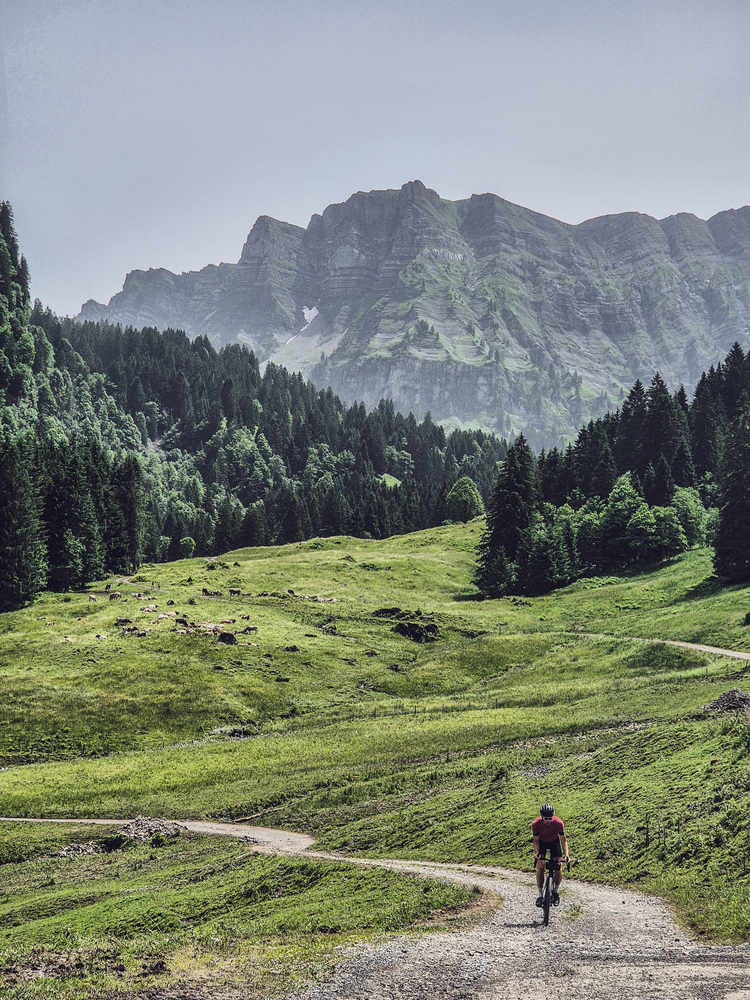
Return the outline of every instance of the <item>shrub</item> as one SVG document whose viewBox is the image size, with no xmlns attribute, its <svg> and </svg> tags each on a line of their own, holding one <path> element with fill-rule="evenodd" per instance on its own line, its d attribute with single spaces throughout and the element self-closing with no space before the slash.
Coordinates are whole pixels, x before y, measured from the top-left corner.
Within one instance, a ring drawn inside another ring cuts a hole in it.
<svg viewBox="0 0 750 1000">
<path fill-rule="evenodd" d="M 481 496 L 475 483 L 470 477 L 466 476 L 459 479 L 453 486 L 446 497 L 446 511 L 449 521 L 464 523 L 476 517 L 484 514 L 484 506 Z"/>
</svg>

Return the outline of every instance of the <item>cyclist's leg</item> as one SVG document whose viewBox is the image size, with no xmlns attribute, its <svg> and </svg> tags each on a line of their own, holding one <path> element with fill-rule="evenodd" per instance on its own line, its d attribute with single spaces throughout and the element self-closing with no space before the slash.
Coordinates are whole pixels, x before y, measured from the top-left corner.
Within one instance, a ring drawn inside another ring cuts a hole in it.
<svg viewBox="0 0 750 1000">
<path fill-rule="evenodd" d="M 551 852 L 561 863 L 554 875 L 555 887 L 558 892 L 563 878 L 562 867 L 562 862 L 563 856 L 562 847 L 558 837 L 557 846 L 557 851 Z"/>
<path fill-rule="evenodd" d="M 545 874 L 545 862 L 544 857 L 536 860 L 536 877 L 537 885 L 540 895 L 543 889 Z"/>
</svg>

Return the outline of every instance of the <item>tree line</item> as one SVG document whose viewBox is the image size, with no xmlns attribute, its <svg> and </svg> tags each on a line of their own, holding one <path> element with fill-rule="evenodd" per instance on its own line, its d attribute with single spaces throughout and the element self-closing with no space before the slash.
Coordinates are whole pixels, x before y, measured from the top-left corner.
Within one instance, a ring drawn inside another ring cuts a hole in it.
<svg viewBox="0 0 750 1000">
<path fill-rule="evenodd" d="M 269 363 L 262 372 L 252 352 L 236 344 L 217 352 L 205 337 L 191 342 L 182 331 L 126 328 L 61 319 L 29 299 L 28 270 L 19 251 L 10 208 L 5 202 L 0 218 L 0 472 L 0 568 L 7 582 L 0 601 L 4 610 L 30 599 L 45 585 L 59 589 L 78 587 L 107 573 L 130 571 L 142 563 L 176 559 L 187 550 L 205 556 L 240 546 L 295 542 L 317 535 L 348 534 L 377 538 L 440 524 L 447 518 L 450 489 L 461 478 L 477 484 L 480 504 L 491 495 L 498 462 L 506 455 L 507 442 L 483 431 L 446 431 L 427 416 L 421 421 L 395 412 L 389 400 L 368 413 L 363 404 L 346 406 L 330 390 L 320 391 L 301 377 Z M 479 510 L 475 497 L 466 510 Z"/>
<path fill-rule="evenodd" d="M 734 581 L 750 580 L 750 358 L 736 342 L 723 362 L 703 374 L 690 401 L 682 385 L 672 395 L 658 372 L 647 390 L 638 379 L 619 409 L 587 424 L 565 450 L 554 449 L 534 457 L 522 436 L 512 444 L 500 469 L 487 512 L 487 525 L 479 546 L 476 582 L 484 595 L 540 594 L 588 575 L 611 572 L 673 556 L 693 545 L 714 544 L 714 567 L 718 575 Z"/>
<path fill-rule="evenodd" d="M 724 361 L 703 374 L 690 401 L 683 386 L 672 394 L 657 372 L 647 390 L 638 380 L 619 409 L 587 424 L 567 447 L 533 454 L 522 436 L 512 444 L 482 431 L 446 431 L 427 415 L 421 422 L 396 412 L 388 400 L 369 412 L 361 403 L 346 407 L 338 397 L 271 363 L 262 370 L 252 352 L 237 344 L 216 350 L 205 337 L 191 342 L 182 331 L 129 328 L 61 319 L 30 299 L 28 267 L 19 249 L 9 204 L 0 205 L 0 525 L 1 608 L 29 601 L 45 585 L 62 590 L 149 562 L 172 560 L 188 552 L 206 556 L 244 545 L 280 544 L 333 533 L 378 538 L 488 513 L 480 547 L 476 580 L 483 594 L 540 593 L 586 575 L 616 570 L 672 555 L 691 545 L 715 542 L 717 572 L 732 579 L 746 579 L 750 550 L 741 539 L 749 520 L 750 460 L 747 456 L 750 359 L 736 343 Z"/>
</svg>

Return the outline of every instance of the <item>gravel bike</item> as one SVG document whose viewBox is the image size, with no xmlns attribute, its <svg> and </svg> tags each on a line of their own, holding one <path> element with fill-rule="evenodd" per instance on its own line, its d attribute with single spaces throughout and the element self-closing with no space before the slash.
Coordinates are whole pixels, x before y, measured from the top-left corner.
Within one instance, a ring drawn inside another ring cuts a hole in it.
<svg viewBox="0 0 750 1000">
<path fill-rule="evenodd" d="M 553 893 L 556 891 L 555 879 L 554 875 L 561 869 L 564 858 L 551 858 L 545 861 L 545 866 L 547 873 L 542 893 L 543 901 L 542 907 L 543 913 L 543 925 L 547 926 L 549 922 L 549 916 Z M 571 867 L 571 862 L 568 858 L 566 862 L 568 873 Z"/>
</svg>

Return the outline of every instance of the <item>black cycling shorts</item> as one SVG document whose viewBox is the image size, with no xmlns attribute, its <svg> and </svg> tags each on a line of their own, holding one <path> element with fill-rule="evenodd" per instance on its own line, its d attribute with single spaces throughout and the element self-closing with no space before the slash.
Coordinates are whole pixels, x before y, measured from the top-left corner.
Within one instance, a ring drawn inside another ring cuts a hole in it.
<svg viewBox="0 0 750 1000">
<path fill-rule="evenodd" d="M 564 858 L 559 837 L 555 841 L 549 842 L 539 841 L 539 854 L 546 858 L 548 850 L 550 853 L 550 858 Z"/>
</svg>

